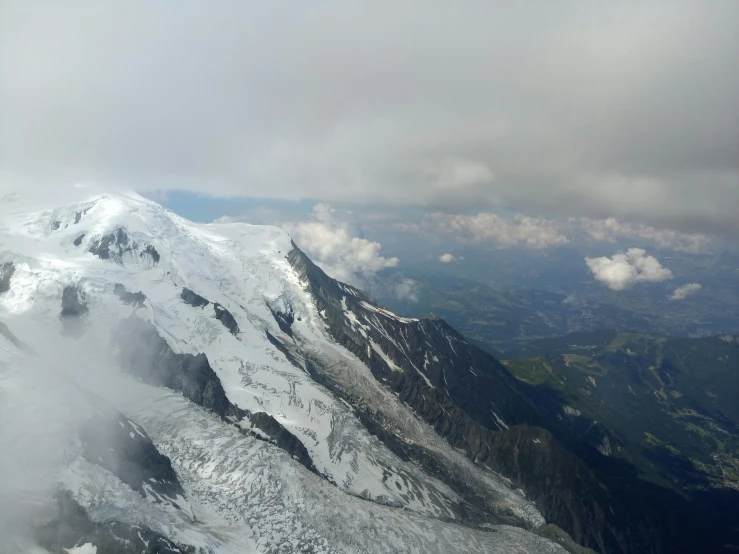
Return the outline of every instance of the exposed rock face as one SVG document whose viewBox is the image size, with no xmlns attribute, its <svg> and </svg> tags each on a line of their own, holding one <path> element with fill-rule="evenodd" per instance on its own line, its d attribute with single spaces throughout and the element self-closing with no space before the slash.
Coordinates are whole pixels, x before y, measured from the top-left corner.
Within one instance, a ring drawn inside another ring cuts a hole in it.
<svg viewBox="0 0 739 554">
<path fill-rule="evenodd" d="M 197 554 L 197 550 L 190 546 L 179 545 L 160 535 L 146 528 L 132 526 L 117 522 L 93 523 L 84 509 L 75 501 L 68 491 L 58 491 L 57 496 L 58 513 L 54 520 L 36 528 L 34 533 L 37 541 L 51 552 L 62 554 L 77 546 L 88 544 L 95 545 L 99 554 L 142 554 L 146 553 L 169 554 Z"/>
<path fill-rule="evenodd" d="M 202 307 L 207 306 L 210 302 L 190 289 L 184 287 L 181 294 L 181 299 L 188 304 L 194 307 Z"/>
<path fill-rule="evenodd" d="M 330 279 L 296 247 L 287 258 L 306 281 L 319 310 L 323 312 L 333 338 L 366 363 L 376 377 L 398 393 L 401 399 L 411 405 L 444 436 L 451 435 L 462 441 L 473 421 L 491 429 L 504 429 L 507 421 L 539 424 L 541 416 L 519 387 L 518 383 L 497 360 L 467 343 L 462 336 L 440 319 L 415 320 L 400 318 L 374 304 L 373 300 L 361 291 Z M 464 405 L 464 411 L 458 409 L 458 405 Z M 355 325 L 351 317 L 358 319 Z"/>
<path fill-rule="evenodd" d="M 89 252 L 103 259 L 111 259 L 120 262 L 124 253 L 130 251 L 132 248 L 127 234 L 123 229 L 119 228 L 116 232 L 102 237 L 89 246 Z"/>
<path fill-rule="evenodd" d="M 709 537 L 702 537 L 692 522 L 683 519 L 670 508 L 669 496 L 674 496 L 674 502 L 680 502 L 679 497 L 667 491 L 662 491 L 666 498 L 658 499 L 659 490 L 623 471 L 592 468 L 564 447 L 546 430 L 520 424 L 504 432 L 494 434 L 484 457 L 484 463 L 514 480 L 540 508 L 545 518 L 568 531 L 575 541 L 603 552 L 620 552 L 637 554 L 643 552 L 711 552 L 716 546 Z"/>
<path fill-rule="evenodd" d="M 155 264 L 159 263 L 160 259 L 160 255 L 156 249 L 156 248 L 151 245 L 146 245 L 143 250 L 139 254 L 141 258 L 148 256 L 153 262 Z"/>
<path fill-rule="evenodd" d="M 232 314 L 225 308 L 218 303 L 214 303 L 215 316 L 231 333 L 235 335 L 239 332 L 239 327 Z"/>
<path fill-rule="evenodd" d="M 6 262 L 0 266 L 0 294 L 7 292 L 10 288 L 10 281 L 15 271 L 15 265 L 11 262 Z"/>
<path fill-rule="evenodd" d="M 88 314 L 88 308 L 84 301 L 84 294 L 77 286 L 66 286 L 63 291 L 62 298 L 62 309 L 61 314 L 62 318 L 78 318 Z"/>
<path fill-rule="evenodd" d="M 229 420 L 241 420 L 247 413 L 233 405 L 226 396 L 219 379 L 209 364 L 207 357 L 203 354 L 193 355 L 175 353 L 152 325 L 133 316 L 122 322 L 116 337 L 119 346 L 118 359 L 120 366 L 135 374 L 148 383 L 164 386 L 180 392 L 194 402 Z"/>
<path fill-rule="evenodd" d="M 125 259 L 134 260 L 138 258 L 142 261 L 151 265 L 157 264 L 160 260 L 160 256 L 156 248 L 151 245 L 144 244 L 140 244 L 130 238 L 127 233 L 123 228 L 119 228 L 114 232 L 92 241 L 89 247 L 89 252 L 105 260 L 109 259 L 119 264 L 123 265 Z"/>
<path fill-rule="evenodd" d="M 537 427 L 549 426 L 572 447 L 600 456 L 589 444 L 581 444 L 566 425 L 551 417 L 537 406 L 535 394 L 515 379 L 496 359 L 469 343 L 441 319 L 405 319 L 383 309 L 364 293 L 330 278 L 295 246 L 287 258 L 312 295 L 333 339 L 353 353 L 368 366 L 377 380 L 385 384 L 452 445 L 463 450 L 469 458 L 510 478 L 534 501 L 546 520 L 564 529 L 580 544 L 606 552 L 640 553 L 695 552 L 696 543 L 688 544 L 684 539 L 687 535 L 700 536 L 687 522 L 654 502 L 654 492 L 622 468 L 613 467 L 607 472 L 593 469 L 546 431 Z M 344 393 L 341 383 L 336 383 L 318 366 L 308 368 L 314 377 L 354 405 L 366 427 L 399 455 L 416 461 L 448 482 L 455 478 L 444 473 L 443 465 L 420 445 L 410 445 L 383 425 L 383 417 L 358 399 Z M 612 487 L 630 488 L 634 495 L 613 494 Z M 468 491 L 468 499 L 474 503 L 474 491 Z"/>
<path fill-rule="evenodd" d="M 303 367 L 299 361 L 295 357 L 291 351 L 287 348 L 275 337 L 268 331 L 266 331 L 266 335 L 271 344 L 275 346 L 293 365 L 302 369 Z"/>
<path fill-rule="evenodd" d="M 119 299 L 125 304 L 134 306 L 136 308 L 142 308 L 147 297 L 141 292 L 132 293 L 126 290 L 126 288 L 121 284 L 119 283 L 114 286 L 114 292 Z"/>
<path fill-rule="evenodd" d="M 170 503 L 176 504 L 177 497 L 184 497 L 184 492 L 173 469 L 169 458 L 161 454 L 154 445 L 142 427 L 138 426 L 105 402 L 90 395 L 90 401 L 95 407 L 97 413 L 82 428 L 80 432 L 84 455 L 88 462 L 98 465 L 109 471 L 144 497 L 152 496 L 155 501 L 161 501 L 165 496 Z"/>
<path fill-rule="evenodd" d="M 252 426 L 250 430 L 259 438 L 272 442 L 277 446 L 290 454 L 298 461 L 311 471 L 318 473 L 307 450 L 301 441 L 286 429 L 272 416 L 264 412 L 257 412 L 249 415 L 248 418 Z"/>
<path fill-rule="evenodd" d="M 74 246 L 78 247 L 79 246 L 80 246 L 85 236 L 86 236 L 85 233 L 81 233 L 73 242 Z"/>
<path fill-rule="evenodd" d="M 278 324 L 280 330 L 292 338 L 292 325 L 294 322 L 294 315 L 292 311 L 282 312 L 274 309 L 270 306 L 269 308 L 271 313 L 275 320 Z"/>
<path fill-rule="evenodd" d="M 228 310 L 218 303 L 213 303 L 215 317 L 234 335 L 239 332 L 239 327 L 234 317 Z M 187 288 L 183 288 L 180 298 L 188 304 L 194 307 L 204 307 L 212 303 L 207 299 Z"/>
<path fill-rule="evenodd" d="M 219 378 L 210 366 L 205 355 L 176 354 L 151 324 L 133 316 L 123 321 L 116 336 L 118 344 L 118 361 L 122 368 L 133 373 L 149 383 L 164 386 L 182 393 L 186 397 L 231 422 L 241 421 L 240 428 L 274 444 L 292 455 L 302 464 L 313 472 L 317 472 L 310 456 L 303 443 L 271 416 L 262 412 L 252 414 L 233 405 L 226 396 Z M 246 418 L 249 423 L 242 421 Z"/>
<path fill-rule="evenodd" d="M 569 552 L 572 554 L 596 554 L 594 550 L 578 545 L 568 534 L 554 524 L 547 524 L 535 530 L 536 534 L 559 544 Z"/>
</svg>

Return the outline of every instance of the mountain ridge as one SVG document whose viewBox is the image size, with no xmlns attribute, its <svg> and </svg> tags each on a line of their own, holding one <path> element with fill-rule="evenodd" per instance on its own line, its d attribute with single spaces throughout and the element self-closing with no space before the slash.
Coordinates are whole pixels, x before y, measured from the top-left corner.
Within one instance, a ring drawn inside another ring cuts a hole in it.
<svg viewBox="0 0 739 554">
<path fill-rule="evenodd" d="M 697 545 L 715 546 L 685 523 L 633 499 L 602 493 L 610 486 L 549 432 L 532 426 L 543 423 L 541 412 L 524 387 L 496 360 L 473 346 L 442 320 L 403 318 L 383 308 L 359 290 L 331 279 L 305 256 L 282 229 L 238 224 L 193 224 L 149 201 L 133 195 L 107 195 L 63 208 L 20 210 L 18 201 L 0 203 L 0 264 L 14 264 L 7 288 L 0 296 L 0 313 L 17 336 L 47 358 L 71 347 L 77 354 L 69 374 L 88 383 L 144 428 L 161 454 L 170 458 L 193 512 L 158 507 L 103 468 L 74 454 L 78 449 L 73 438 L 61 482 L 93 522 L 114 514 L 120 523 L 144 526 L 175 542 L 215 552 L 361 551 L 467 552 L 558 552 L 561 547 L 532 533 L 552 521 L 573 535 L 577 542 L 608 552 L 695 552 Z M 18 363 L 35 363 L 12 344 L 2 351 L 9 373 L 3 384 L 26 378 Z M 364 518 L 368 511 L 378 514 L 358 535 L 343 524 L 348 512 Z M 90 371 L 86 358 L 125 370 Z M 120 331 L 124 322 L 148 328 L 147 333 Z M 295 538 L 286 531 L 291 525 L 305 529 Z M 315 511 L 304 509 L 309 498 Z"/>
<path fill-rule="evenodd" d="M 38 351 L 43 362 L 61 359 L 58 353 L 73 350 L 64 363 L 72 379 L 81 379 L 103 397 L 113 395 L 114 404 L 141 426 L 171 463 L 197 516 L 153 504 L 111 473 L 81 456 L 75 431 L 65 447 L 69 460 L 61 463 L 61 483 L 94 523 L 113 517 L 121 524 L 146 527 L 172 541 L 213 552 L 363 551 L 556 552 L 560 547 L 520 528 L 525 520 L 542 517 L 502 479 L 491 474 L 488 480 L 497 492 L 496 509 L 516 529 L 493 520 L 490 530 L 463 525 L 464 501 L 451 487 L 399 458 L 365 430 L 350 408 L 318 384 L 273 343 L 293 340 L 283 329 L 292 329 L 293 337 L 357 372 L 365 371 L 359 362 L 325 335 L 324 323 L 285 257 L 291 249 L 289 237 L 281 229 L 237 224 L 202 225 L 189 223 L 151 202 L 132 195 L 106 195 L 64 208 L 30 209 L 21 197 L 0 204 L 0 263 L 13 262 L 14 272 L 0 298 L 0 313 L 13 333 Z M 152 325 L 176 361 L 167 377 L 148 384 L 156 374 L 145 360 L 163 347 L 146 348 L 142 338 L 121 333 L 118 325 L 127 320 Z M 21 368 L 37 364 L 9 342 L 3 344 L 3 391 L 31 377 Z M 362 519 L 371 509 L 385 540 L 368 539 L 377 531 L 350 532 L 338 513 L 329 517 L 335 525 L 326 527 L 327 512 L 339 506 Z M 387 392 L 383 398 L 421 433 L 454 458 L 458 456 Z M 301 453 L 290 450 L 291 436 L 303 444 L 318 473 L 311 472 L 293 458 Z M 187 287 L 224 311 L 193 306 L 181 298 Z M 182 380 L 187 364 L 195 364 L 187 387 Z M 255 423 L 228 406 L 261 416 Z M 316 513 L 297 508 L 309 497 Z M 125 356 L 125 347 L 133 348 L 140 357 Z M 248 491 L 254 506 L 246 504 L 242 491 Z M 41 404 L 42 396 L 36 393 L 29 399 Z M 30 382 L 26 388 L 33 392 L 39 387 Z M 202 411 L 200 404 L 221 414 Z M 89 360 L 98 360 L 94 371 Z"/>
</svg>

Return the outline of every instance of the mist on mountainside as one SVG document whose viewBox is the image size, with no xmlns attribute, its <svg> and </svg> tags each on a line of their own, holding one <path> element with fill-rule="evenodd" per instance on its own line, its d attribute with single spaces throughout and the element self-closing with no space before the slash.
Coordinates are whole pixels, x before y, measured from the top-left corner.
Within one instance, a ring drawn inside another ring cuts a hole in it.
<svg viewBox="0 0 739 554">
<path fill-rule="evenodd" d="M 111 442 L 108 438 L 88 431 L 98 427 L 101 421 L 117 413 L 115 405 L 118 399 L 128 398 L 136 393 L 111 358 L 113 329 L 99 327 L 85 337 L 82 321 L 51 324 L 41 333 L 29 322 L 21 320 L 12 332 L 9 326 L 4 327 L 20 348 L 0 334 L 0 470 L 0 552 L 10 554 L 33 550 L 38 528 L 59 516 L 60 483 L 69 478 L 69 464 L 81 455 L 101 450 L 108 451 L 108 467 L 114 474 L 122 459 L 123 451 L 110 448 Z M 70 334 L 70 327 L 77 329 Z"/>
</svg>

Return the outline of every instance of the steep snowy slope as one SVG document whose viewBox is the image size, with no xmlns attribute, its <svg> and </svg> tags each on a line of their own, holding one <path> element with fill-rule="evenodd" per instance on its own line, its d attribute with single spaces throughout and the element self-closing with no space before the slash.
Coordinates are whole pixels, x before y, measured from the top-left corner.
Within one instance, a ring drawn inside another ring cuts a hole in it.
<svg viewBox="0 0 739 554">
<path fill-rule="evenodd" d="M 290 253 L 296 249 L 281 229 L 237 224 L 194 225 L 144 198 L 131 194 L 101 196 L 60 208 L 40 206 L 21 196 L 6 195 L 0 203 L 0 317 L 16 340 L 2 336 L 5 360 L 1 385 L 5 406 L 34 406 L 34 415 L 48 403 L 28 402 L 28 398 L 45 398 L 36 386 L 78 389 L 79 404 L 64 421 L 67 432 L 55 434 L 65 454 L 48 473 L 72 495 L 57 498 L 62 513 L 76 513 L 75 527 L 63 518 L 46 522 L 59 537 L 64 524 L 83 531 L 90 544 L 117 535 L 136 552 L 134 542 L 168 541 L 172 552 L 190 545 L 214 552 L 557 552 L 561 548 L 520 528 L 498 525 L 506 523 L 529 529 L 545 523 L 537 508 L 507 481 L 451 446 L 404 396 L 374 376 L 371 364 L 337 341 L 329 315 Z M 389 434 L 406 444 L 420 443 L 435 463 L 417 463 L 392 446 Z M 393 368 L 396 353 L 373 337 L 367 353 Z M 382 417 L 382 435 L 362 407 L 370 401 Z M 347 322 L 354 312 L 343 299 Z M 63 404 L 71 394 L 50 396 Z M 7 408 L 7 418 L 15 418 L 16 408 Z M 347 286 L 342 297 L 358 294 Z M 95 413 L 102 423 L 88 425 Z M 434 378 L 417 368 L 424 381 Z M 380 309 L 366 302 L 364 310 Z"/>
</svg>

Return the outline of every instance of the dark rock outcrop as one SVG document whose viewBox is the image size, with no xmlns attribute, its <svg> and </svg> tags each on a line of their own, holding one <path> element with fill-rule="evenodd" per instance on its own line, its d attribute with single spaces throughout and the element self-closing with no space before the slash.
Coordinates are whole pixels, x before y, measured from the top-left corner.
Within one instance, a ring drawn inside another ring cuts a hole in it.
<svg viewBox="0 0 739 554">
<path fill-rule="evenodd" d="M 62 305 L 61 316 L 66 319 L 73 319 L 82 317 L 88 313 L 88 308 L 84 301 L 84 294 L 77 286 L 66 286 L 63 291 L 61 305 Z"/>
<path fill-rule="evenodd" d="M 131 421 L 105 402 L 90 395 L 90 400 L 96 410 L 96 414 L 84 424 L 80 431 L 80 438 L 83 445 L 83 454 L 87 461 L 100 466 L 117 476 L 120 480 L 145 497 L 152 492 L 155 500 L 162 500 L 155 495 L 168 498 L 174 505 L 178 496 L 184 496 L 184 492 L 168 457 L 160 453 L 142 428 Z"/>
<path fill-rule="evenodd" d="M 526 385 L 519 382 L 494 357 L 472 345 L 441 319 L 404 319 L 384 309 L 361 291 L 331 279 L 295 246 L 287 258 L 310 293 L 333 339 L 365 363 L 378 381 L 385 384 L 453 446 L 463 450 L 472 461 L 511 478 L 537 506 L 546 519 L 565 530 L 582 545 L 605 552 L 638 553 L 695 552 L 698 544 L 714 545 L 670 506 L 678 498 L 662 499 L 662 491 L 650 487 L 619 466 L 599 463 L 603 457 L 588 444 L 581 444 L 568 427 L 537 405 L 537 398 Z M 383 416 L 358 398 L 344 394 L 343 387 L 317 364 L 309 366 L 311 375 L 354 406 L 366 427 L 396 453 L 420 463 L 427 471 L 450 483 L 442 462 L 420 445 L 407 445 L 403 439 L 382 424 Z M 467 501 L 480 505 L 473 492 L 462 489 Z M 631 495 L 619 494 L 617 490 L 631 490 Z M 539 427 L 549 427 L 556 437 Z"/>
<path fill-rule="evenodd" d="M 206 299 L 188 288 L 183 288 L 180 296 L 183 301 L 190 305 L 194 307 L 202 307 L 207 306 L 210 302 Z"/>
<path fill-rule="evenodd" d="M 134 306 L 136 308 L 143 308 L 146 297 L 141 291 L 134 293 L 128 291 L 123 284 L 117 283 L 114 288 L 114 294 L 125 304 Z"/>
<path fill-rule="evenodd" d="M 116 232 L 102 237 L 93 242 L 89 248 L 89 252 L 104 260 L 111 259 L 120 262 L 123 254 L 131 250 L 130 241 L 126 232 L 120 227 Z"/>
<path fill-rule="evenodd" d="M 232 334 L 236 335 L 239 331 L 239 327 L 233 315 L 224 307 L 218 303 L 213 303 L 214 313 L 216 319 L 220 321 Z M 183 288 L 180 296 L 183 301 L 194 307 L 204 307 L 210 304 L 210 301 L 188 288 Z"/>
<path fill-rule="evenodd" d="M 114 232 L 96 239 L 92 241 L 88 249 L 89 252 L 105 260 L 112 260 L 119 264 L 123 265 L 124 256 L 128 255 L 133 256 L 137 255 L 142 259 L 148 259 L 152 265 L 159 263 L 160 259 L 160 255 L 156 248 L 151 245 L 145 244 L 140 244 L 130 238 L 127 233 L 123 228 L 119 228 Z"/>
<path fill-rule="evenodd" d="M 85 236 L 86 236 L 85 233 L 81 233 L 73 242 L 73 243 L 75 247 L 79 247 L 81 244 Z"/>
<path fill-rule="evenodd" d="M 170 388 L 181 393 L 194 402 L 210 410 L 225 419 L 236 422 L 247 414 L 228 400 L 218 377 L 211 367 L 205 354 L 192 355 L 175 353 L 167 343 L 157 332 L 156 327 L 132 315 L 122 322 L 116 336 L 118 347 L 118 361 L 122 368 L 136 375 L 146 382 Z"/>
<path fill-rule="evenodd" d="M 294 457 L 298 461 L 307 468 L 315 473 L 318 473 L 307 450 L 301 441 L 294 435 L 286 429 L 272 416 L 264 412 L 257 412 L 249 414 L 248 418 L 252 426 L 251 432 L 258 438 L 271 442 Z"/>
<path fill-rule="evenodd" d="M 291 310 L 284 313 L 274 309 L 270 306 L 268 306 L 272 315 L 277 323 L 281 331 L 288 335 L 288 336 L 292 337 L 292 325 L 294 322 L 294 315 Z"/>
<path fill-rule="evenodd" d="M 292 365 L 301 369 L 304 369 L 302 365 L 289 349 L 278 339 L 268 331 L 266 331 L 266 336 L 270 343 L 278 349 L 288 360 Z"/>
<path fill-rule="evenodd" d="M 13 262 L 4 262 L 0 267 L 0 294 L 7 292 L 10 288 L 10 281 L 12 277 L 15 272 L 15 266 Z"/>
<path fill-rule="evenodd" d="M 533 531 L 538 535 L 548 539 L 559 544 L 566 550 L 572 554 L 596 554 L 594 550 L 581 546 L 574 542 L 572 538 L 565 532 L 554 524 L 547 524 Z"/>
<path fill-rule="evenodd" d="M 136 375 L 146 382 L 156 385 L 164 386 L 179 392 L 192 401 L 212 411 L 227 421 L 236 422 L 247 418 L 251 427 L 246 427 L 242 421 L 239 427 L 243 432 L 248 432 L 259 438 L 270 442 L 287 452 L 312 472 L 318 473 L 307 450 L 300 440 L 270 415 L 262 412 L 252 414 L 235 406 L 228 400 L 219 378 L 210 366 L 205 355 L 176 354 L 151 324 L 133 316 L 122 322 L 116 337 L 118 345 L 118 363 L 123 369 Z M 134 458 L 142 459 L 139 452 Z M 134 473 L 134 480 L 138 479 L 138 473 Z"/>
<path fill-rule="evenodd" d="M 678 495 L 642 481 L 627 473 L 590 466 L 558 442 L 552 434 L 544 429 L 523 425 L 490 435 L 490 441 L 480 452 L 479 462 L 510 478 L 527 493 L 527 497 L 534 501 L 546 520 L 566 530 L 576 542 L 604 553 L 681 553 L 718 552 L 720 547 L 689 520 L 681 516 L 674 506 L 682 501 Z"/>
<path fill-rule="evenodd" d="M 139 255 L 141 258 L 148 256 L 153 262 L 155 264 L 159 263 L 160 259 L 160 255 L 154 246 L 150 245 L 146 245 Z"/>
<path fill-rule="evenodd" d="M 232 314 L 228 310 L 218 303 L 214 303 L 213 306 L 214 306 L 215 316 L 232 334 L 236 335 L 239 331 L 239 327 Z"/>
</svg>

